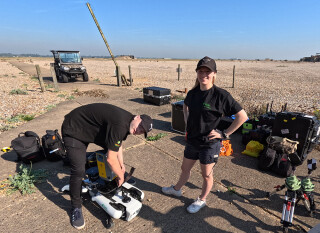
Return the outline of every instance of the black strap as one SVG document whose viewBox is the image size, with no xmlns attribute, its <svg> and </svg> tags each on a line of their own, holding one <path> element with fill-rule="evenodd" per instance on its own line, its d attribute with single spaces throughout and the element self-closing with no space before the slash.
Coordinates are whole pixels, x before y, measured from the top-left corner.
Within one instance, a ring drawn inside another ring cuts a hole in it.
<svg viewBox="0 0 320 233">
<path fill-rule="evenodd" d="M 131 179 L 132 176 L 135 170 L 135 169 L 133 166 L 130 170 L 130 171 L 124 180 L 124 183 L 128 181 L 130 179 Z"/>
<path fill-rule="evenodd" d="M 56 129 L 55 132 L 56 135 L 59 140 L 61 141 L 64 153 L 66 153 L 66 149 L 63 141 L 61 137 L 58 132 L 58 129 Z"/>
</svg>

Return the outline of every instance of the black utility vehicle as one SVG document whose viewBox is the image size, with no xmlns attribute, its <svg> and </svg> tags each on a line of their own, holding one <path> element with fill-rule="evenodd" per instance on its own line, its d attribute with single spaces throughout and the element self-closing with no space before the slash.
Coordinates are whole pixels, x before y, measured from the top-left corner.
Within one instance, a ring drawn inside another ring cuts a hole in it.
<svg viewBox="0 0 320 233">
<path fill-rule="evenodd" d="M 82 59 L 80 56 L 80 52 L 78 51 L 72 51 L 54 50 L 50 50 L 53 54 L 54 58 L 54 67 L 58 81 L 66 83 L 71 79 L 74 79 L 80 76 L 82 77 L 84 82 L 87 82 L 89 79 L 86 69 L 86 68 L 82 63 Z"/>
</svg>

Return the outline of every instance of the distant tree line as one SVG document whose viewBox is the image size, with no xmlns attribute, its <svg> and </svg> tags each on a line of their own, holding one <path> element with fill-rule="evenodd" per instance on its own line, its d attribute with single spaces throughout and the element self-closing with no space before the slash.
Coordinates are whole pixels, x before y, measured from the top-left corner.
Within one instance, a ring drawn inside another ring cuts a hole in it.
<svg viewBox="0 0 320 233">
<path fill-rule="evenodd" d="M 20 54 L 4 53 L 0 53 L 0 57 L 52 57 L 52 55 L 47 55 L 31 54 Z M 82 57 L 87 58 L 111 58 L 111 56 L 102 56 L 86 55 L 81 55 Z M 134 56 L 132 55 L 117 55 L 114 57 L 128 57 L 134 59 Z"/>
</svg>

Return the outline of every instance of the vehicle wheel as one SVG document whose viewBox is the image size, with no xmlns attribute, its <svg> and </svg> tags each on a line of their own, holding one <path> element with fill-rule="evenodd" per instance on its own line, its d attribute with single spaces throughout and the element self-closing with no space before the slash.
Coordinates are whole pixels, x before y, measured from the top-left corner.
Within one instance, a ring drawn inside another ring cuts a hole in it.
<svg viewBox="0 0 320 233">
<path fill-rule="evenodd" d="M 62 74 L 62 82 L 67 83 L 68 83 L 68 76 L 64 74 Z"/>
<path fill-rule="evenodd" d="M 84 73 L 83 74 L 83 81 L 86 82 L 90 79 L 89 78 L 87 72 L 86 72 Z"/>
<path fill-rule="evenodd" d="M 105 222 L 107 230 L 108 229 L 109 229 L 113 228 L 114 224 L 114 222 L 110 216 L 108 215 Z"/>
</svg>

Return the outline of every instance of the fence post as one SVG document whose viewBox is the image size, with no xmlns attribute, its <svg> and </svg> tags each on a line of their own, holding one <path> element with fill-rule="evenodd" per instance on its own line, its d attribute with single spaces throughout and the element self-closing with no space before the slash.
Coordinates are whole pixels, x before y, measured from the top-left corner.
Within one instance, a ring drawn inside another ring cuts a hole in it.
<svg viewBox="0 0 320 233">
<path fill-rule="evenodd" d="M 128 68 L 129 70 L 129 74 L 130 86 L 132 86 L 132 80 L 133 82 L 131 72 L 131 67 L 129 64 Z"/>
<path fill-rule="evenodd" d="M 233 81 L 232 88 L 234 88 L 235 78 L 235 64 L 233 67 Z"/>
<path fill-rule="evenodd" d="M 180 68 L 180 64 L 178 64 L 177 73 L 178 71 L 178 82 L 180 79 L 180 75 L 181 69 Z"/>
<path fill-rule="evenodd" d="M 58 83 L 57 82 L 56 73 L 54 67 L 54 63 L 50 63 L 50 70 L 52 75 L 53 83 L 54 81 L 54 86 L 56 91 L 59 91 Z"/>
<path fill-rule="evenodd" d="M 41 91 L 44 92 L 46 91 L 45 88 L 42 75 L 41 76 L 41 71 L 39 65 L 35 65 L 36 67 L 36 69 L 38 77 L 39 83 L 40 83 Z"/>
<path fill-rule="evenodd" d="M 118 66 L 116 66 L 116 70 L 117 82 L 117 86 L 121 87 L 122 86 L 121 79 L 120 67 Z"/>
</svg>

